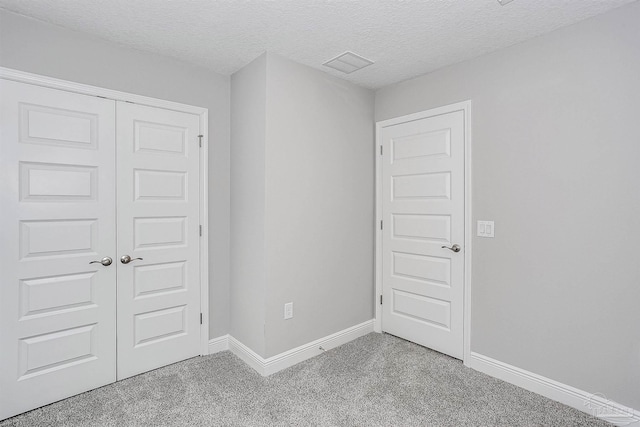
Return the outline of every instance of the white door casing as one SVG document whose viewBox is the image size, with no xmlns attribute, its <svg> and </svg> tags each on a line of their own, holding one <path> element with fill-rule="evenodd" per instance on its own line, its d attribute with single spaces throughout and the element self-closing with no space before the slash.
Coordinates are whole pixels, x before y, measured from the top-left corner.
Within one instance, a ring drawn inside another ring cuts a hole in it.
<svg viewBox="0 0 640 427">
<path fill-rule="evenodd" d="M 115 191 L 115 101 L 4 80 L 0 80 L 0 242 L 0 419 L 115 381 L 115 338 L 116 266 Z M 108 266 L 90 262 L 110 256 L 115 262 Z"/>
<path fill-rule="evenodd" d="M 465 109 L 454 106 L 383 122 L 378 124 L 378 140 L 382 148 L 378 166 L 378 214 L 384 225 L 378 236 L 377 273 L 379 295 L 383 297 L 381 310 L 377 310 L 381 319 L 382 330 L 460 359 L 464 356 L 465 303 L 464 299 L 466 235 L 465 230 Z M 461 249 L 457 253 L 443 247 L 451 247 L 456 243 Z"/>
<path fill-rule="evenodd" d="M 118 102 L 117 113 L 118 267 L 117 271 L 118 295 L 118 380 L 200 354 L 200 254 L 199 175 L 199 117 L 193 114 Z M 129 255 L 133 260 L 126 264 L 121 263 L 120 257 Z"/>
</svg>

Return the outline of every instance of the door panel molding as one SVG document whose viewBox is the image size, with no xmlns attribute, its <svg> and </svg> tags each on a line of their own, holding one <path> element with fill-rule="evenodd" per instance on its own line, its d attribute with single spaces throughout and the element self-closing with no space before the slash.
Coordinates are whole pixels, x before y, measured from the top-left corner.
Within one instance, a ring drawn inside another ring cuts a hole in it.
<svg viewBox="0 0 640 427">
<path fill-rule="evenodd" d="M 200 338 L 199 239 L 199 176 L 200 170 L 199 117 L 193 114 L 116 101 L 117 175 L 118 208 L 117 213 L 118 233 L 117 252 L 119 257 L 127 254 L 135 263 L 118 264 L 117 275 L 117 309 L 118 380 L 199 355 L 201 351 Z M 136 287 L 140 291 L 157 285 L 157 276 L 138 273 L 161 263 L 179 265 L 177 277 L 164 276 L 172 281 L 163 284 L 172 292 L 144 292 L 145 298 L 136 298 Z M 175 142 L 174 133 L 172 129 L 181 129 L 178 144 L 182 154 L 178 156 L 166 152 L 167 141 Z M 163 124 L 156 132 L 147 134 L 136 132 L 136 125 L 142 122 Z M 147 147 L 137 151 L 135 147 Z"/>
<path fill-rule="evenodd" d="M 113 101 L 1 79 L 0 84 L 1 101 L 0 106 L 0 186 L 0 221 L 3 225 L 0 236 L 0 419 L 8 417 L 115 381 L 116 345 L 115 317 L 112 313 L 116 303 L 115 268 L 94 261 L 115 254 L 116 219 L 114 213 L 115 193 L 115 105 Z M 40 118 L 33 128 L 27 117 L 31 112 L 24 105 L 38 105 L 42 111 L 77 111 L 73 114 L 94 118 L 92 123 L 73 124 L 63 120 L 61 124 L 67 127 L 61 131 L 55 126 L 56 117 Z M 76 142 L 81 140 L 95 142 L 95 150 Z M 41 141 L 56 141 L 52 145 Z"/>
<path fill-rule="evenodd" d="M 464 113 L 464 225 L 464 241 L 463 318 L 463 362 L 467 365 L 471 355 L 470 345 L 471 339 L 471 270 L 472 248 L 472 190 L 471 179 L 472 175 L 471 152 L 472 148 L 471 137 L 471 101 L 469 100 L 382 121 L 376 122 L 375 170 L 376 190 L 375 211 L 376 215 L 375 228 L 375 294 L 374 303 L 375 309 L 374 332 L 382 332 L 382 307 L 381 303 L 383 275 L 382 267 L 383 263 L 383 228 L 393 227 L 397 224 L 383 224 L 383 190 L 382 133 L 385 128 L 403 123 L 429 118 L 459 111 Z M 449 147 L 431 147 L 428 151 L 422 152 L 413 144 L 411 138 L 405 138 L 403 151 L 398 151 L 399 147 L 393 147 L 392 158 L 400 157 L 433 156 L 435 162 L 443 152 L 448 152 Z M 432 214 L 437 216 L 437 212 Z"/>
<path fill-rule="evenodd" d="M 209 173 L 208 156 L 208 109 L 200 107 L 98 87 L 26 72 L 0 66 L 0 78 L 7 80 L 25 83 L 43 87 L 62 90 L 68 92 L 99 97 L 142 105 L 198 115 L 200 124 L 199 134 L 202 135 L 202 144 L 200 156 L 200 175 L 199 190 L 200 194 L 199 223 L 202 227 L 202 236 L 200 240 L 200 278 L 202 323 L 201 328 L 200 347 L 201 355 L 209 355 L 209 261 L 208 184 Z M 91 144 L 80 144 L 91 148 Z"/>
<path fill-rule="evenodd" d="M 51 402 L 115 381 L 115 323 L 96 317 L 105 304 L 104 293 L 110 288 L 101 282 L 111 272 L 115 302 L 115 270 L 120 263 L 115 248 L 105 248 L 97 232 L 115 234 L 103 225 L 96 225 L 111 208 L 102 206 L 102 200 L 115 199 L 115 149 L 115 127 L 97 126 L 98 120 L 109 115 L 115 125 L 115 106 L 119 101 L 193 116 L 190 142 L 198 177 L 189 183 L 191 190 L 188 199 L 198 204 L 189 214 L 188 222 L 194 223 L 191 241 L 196 240 L 198 266 L 188 276 L 195 279 L 191 284 L 200 300 L 191 310 L 199 319 L 191 323 L 190 330 L 195 332 L 191 354 L 209 354 L 208 218 L 208 109 L 75 83 L 0 67 L 0 82 L 4 87 L 24 85 L 29 98 L 16 107 L 2 107 L 7 120 L 16 123 L 8 140 L 14 140 L 17 146 L 4 148 L 13 152 L 5 158 L 14 162 L 1 173 L 12 178 L 3 180 L 3 206 L 19 204 L 23 208 L 17 226 L 3 230 L 11 236 L 12 248 L 1 248 L 16 258 L 10 279 L 18 278 L 10 290 L 0 288 L 0 294 L 15 296 L 16 304 L 3 312 L 0 342 L 16 341 L 16 351 L 4 356 L 0 376 L 11 370 L 11 376 L 19 375 L 19 385 L 26 394 L 35 391 L 24 388 L 46 376 L 51 384 L 69 383 L 69 388 L 61 394 L 56 387 L 39 387 L 33 400 L 20 399 L 21 393 L 13 393 L 11 400 L 19 403 L 0 408 L 0 420 Z M 146 173 L 138 182 L 138 198 L 149 202 L 158 199 L 172 207 L 186 200 L 186 178 L 174 173 Z M 186 326 L 184 312 L 176 301 L 174 309 L 141 316 L 139 346 L 184 333 Z M 173 263 L 158 258 L 156 267 L 162 267 L 164 281 L 151 288 L 140 286 L 138 296 L 142 304 L 154 297 L 170 298 L 186 285 L 185 256 Z M 141 130 L 159 137 L 159 144 L 154 151 L 144 145 L 137 149 L 174 159 L 176 167 L 188 153 L 183 135 L 174 129 L 153 125 Z M 97 375 L 94 364 L 113 359 L 113 373 L 102 381 Z M 163 329 L 148 330 L 150 319 L 164 316 Z M 66 368 L 79 372 L 81 381 L 71 382 Z M 107 158 L 101 151 L 110 149 L 113 155 L 108 168 L 103 165 Z M 100 255 L 112 256 L 115 265 L 101 264 Z M 83 268 L 67 269 L 65 262 L 88 264 Z M 106 346 L 101 337 L 113 335 L 113 346 Z M 162 185 L 166 192 L 159 195 L 149 186 Z M 53 209 L 51 216 L 43 216 L 44 207 Z M 44 96 L 55 92 L 55 103 Z M 104 182 L 111 182 L 113 190 L 103 188 Z M 23 326 L 19 331 L 11 326 L 16 322 Z M 167 216 L 179 216 L 170 209 Z M 9 402 L 7 395 L 3 394 L 2 402 Z M 3 285 L 10 285 L 3 275 Z"/>
</svg>

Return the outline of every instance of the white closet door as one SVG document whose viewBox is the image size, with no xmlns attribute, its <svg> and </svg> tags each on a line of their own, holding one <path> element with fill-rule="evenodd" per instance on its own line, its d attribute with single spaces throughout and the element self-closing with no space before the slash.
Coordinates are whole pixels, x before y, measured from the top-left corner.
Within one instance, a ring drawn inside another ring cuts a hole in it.
<svg viewBox="0 0 640 427">
<path fill-rule="evenodd" d="M 199 117 L 195 115 L 127 103 L 117 102 L 118 222 L 118 380 L 165 365 L 199 355 L 200 318 L 199 253 Z M 128 256 L 133 260 L 127 263 L 120 262 L 122 256 Z"/>
<path fill-rule="evenodd" d="M 115 225 L 115 102 L 108 100 L 4 80 L 0 80 L 0 273 L 0 420 L 20 413 L 115 381 L 115 345 L 116 254 Z M 114 257 L 112 266 L 89 262 Z"/>
</svg>

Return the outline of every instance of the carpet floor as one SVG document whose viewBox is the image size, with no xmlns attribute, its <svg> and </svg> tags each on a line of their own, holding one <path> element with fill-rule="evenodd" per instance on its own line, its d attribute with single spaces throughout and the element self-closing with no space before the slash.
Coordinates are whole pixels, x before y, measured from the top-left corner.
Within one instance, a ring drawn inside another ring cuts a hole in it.
<svg viewBox="0 0 640 427">
<path fill-rule="evenodd" d="M 0 427 L 47 426 L 359 426 L 603 426 L 608 424 L 579 411 L 465 367 L 460 361 L 389 335 L 372 333 L 266 378 L 259 375 L 228 351 L 185 361 L 99 388 L 0 422 Z"/>
</svg>

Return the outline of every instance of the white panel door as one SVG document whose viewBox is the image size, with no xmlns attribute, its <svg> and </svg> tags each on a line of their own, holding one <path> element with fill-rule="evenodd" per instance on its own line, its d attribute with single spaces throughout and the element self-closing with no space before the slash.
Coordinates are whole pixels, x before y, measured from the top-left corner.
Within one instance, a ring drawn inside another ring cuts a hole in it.
<svg viewBox="0 0 640 427">
<path fill-rule="evenodd" d="M 382 163 L 383 219 L 384 223 L 382 243 L 383 306 L 382 327 L 384 331 L 458 358 L 463 358 L 463 348 L 464 206 L 464 111 L 458 111 L 389 126 L 382 129 L 383 158 Z M 445 247 L 459 245 L 462 249 L 457 253 Z"/>
<path fill-rule="evenodd" d="M 127 103 L 117 102 L 118 222 L 118 369 L 118 380 L 200 354 L 199 199 L 199 119 L 196 115 Z M 124 264 L 121 258 L 127 256 L 133 260 Z"/>
<path fill-rule="evenodd" d="M 29 85 L 0 79 L 0 242 L 0 420 L 8 417 L 115 381 L 115 305 L 116 301 L 115 176 L 115 102 L 108 100 Z M 111 256 L 114 264 L 89 263 Z"/>
</svg>

